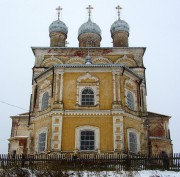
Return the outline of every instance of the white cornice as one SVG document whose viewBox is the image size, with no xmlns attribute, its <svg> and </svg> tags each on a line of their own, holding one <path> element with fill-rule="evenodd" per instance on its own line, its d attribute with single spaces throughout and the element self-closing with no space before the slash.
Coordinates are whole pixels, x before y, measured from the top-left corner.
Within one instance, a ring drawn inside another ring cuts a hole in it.
<svg viewBox="0 0 180 177">
<path fill-rule="evenodd" d="M 120 115 L 128 117 L 133 119 L 138 120 L 139 120 L 140 122 L 141 118 L 131 114 L 127 113 L 122 110 L 93 110 L 63 110 L 65 111 L 59 110 L 52 110 L 51 112 L 38 116 L 33 119 L 33 121 L 36 121 L 41 119 L 48 118 L 55 115 L 66 116 L 107 116 Z"/>
<path fill-rule="evenodd" d="M 126 112 L 124 112 L 124 116 L 126 116 L 133 119 L 137 120 L 141 120 L 141 117 L 140 117 L 130 114 Z"/>
<path fill-rule="evenodd" d="M 64 115 L 111 115 L 111 110 L 65 110 L 64 113 Z"/>
</svg>

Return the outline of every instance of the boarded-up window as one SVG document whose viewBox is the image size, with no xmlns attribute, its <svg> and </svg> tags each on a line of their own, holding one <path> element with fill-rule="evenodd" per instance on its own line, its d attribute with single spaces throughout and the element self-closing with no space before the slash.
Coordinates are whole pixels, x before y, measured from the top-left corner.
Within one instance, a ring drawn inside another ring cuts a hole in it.
<svg viewBox="0 0 180 177">
<path fill-rule="evenodd" d="M 134 110 L 134 106 L 135 108 L 134 103 L 134 97 L 132 93 L 130 92 L 128 92 L 127 95 L 127 104 L 128 108 L 131 108 L 129 109 Z"/>
<path fill-rule="evenodd" d="M 49 93 L 47 92 L 45 92 L 42 97 L 42 101 L 41 110 L 44 110 L 48 108 L 49 98 Z"/>
<path fill-rule="evenodd" d="M 38 152 L 40 152 L 45 151 L 46 137 L 46 133 L 40 133 L 38 137 Z"/>
<path fill-rule="evenodd" d="M 129 147 L 130 149 L 129 150 L 134 153 L 137 153 L 137 137 L 136 133 L 132 132 L 129 132 Z"/>
</svg>

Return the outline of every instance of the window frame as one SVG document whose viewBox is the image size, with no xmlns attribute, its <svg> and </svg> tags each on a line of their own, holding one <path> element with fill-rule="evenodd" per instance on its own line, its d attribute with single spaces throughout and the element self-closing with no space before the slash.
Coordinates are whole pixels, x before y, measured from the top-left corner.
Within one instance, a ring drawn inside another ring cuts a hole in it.
<svg viewBox="0 0 180 177">
<path fill-rule="evenodd" d="M 44 152 L 45 151 L 45 145 L 46 145 L 46 136 L 47 136 L 45 132 L 42 132 L 38 134 L 38 152 Z M 44 137 L 40 137 L 42 134 Z M 42 138 L 44 139 L 42 140 Z M 41 140 L 40 140 L 41 139 Z"/>
<path fill-rule="evenodd" d="M 48 91 L 47 91 L 42 94 L 41 103 L 41 111 L 42 111 L 46 110 L 49 106 L 49 100 L 50 96 Z M 48 98 L 46 97 L 45 96 L 48 96 Z M 47 94 L 48 95 L 46 95 L 46 94 Z M 43 100 L 44 99 L 46 100 Z M 46 104 L 45 105 L 45 103 L 46 103 Z"/>
<path fill-rule="evenodd" d="M 78 77 L 76 82 L 77 86 L 76 95 L 76 108 L 87 109 L 87 108 L 94 107 L 99 108 L 99 79 L 96 77 L 87 72 L 87 73 L 84 74 Z M 90 106 L 83 106 L 81 103 L 81 98 L 82 94 L 81 96 L 82 90 L 83 90 L 88 87 L 93 90 L 94 94 L 94 105 Z"/>
<path fill-rule="evenodd" d="M 95 131 L 91 130 L 81 130 L 80 133 L 80 150 L 83 151 L 94 151 L 95 149 Z M 89 135 L 86 133 L 93 133 L 93 135 Z M 83 141 L 82 136 L 84 136 L 85 139 Z M 81 135 L 83 134 L 81 133 L 85 133 L 85 135 Z M 92 150 L 91 148 L 90 145 L 91 146 L 93 146 Z M 82 146 L 86 147 L 83 149 Z M 84 142 L 84 145 L 81 143 Z M 93 137 L 93 139 L 90 138 Z M 93 144 L 90 143 L 93 142 Z M 88 141 L 88 146 L 87 144 Z M 87 139 L 88 138 L 90 139 Z"/>
<path fill-rule="evenodd" d="M 75 137 L 75 151 L 80 151 L 85 152 L 83 151 L 87 152 L 89 151 L 91 152 L 100 150 L 100 131 L 98 127 L 92 126 L 79 126 L 81 127 L 77 127 L 75 131 L 76 132 Z M 93 131 L 94 133 L 94 149 L 92 150 L 81 150 L 81 141 L 80 143 L 81 139 L 81 132 L 83 131 Z"/>
<path fill-rule="evenodd" d="M 80 101 L 81 104 L 80 105 L 84 107 L 95 106 L 95 95 L 94 90 L 90 87 L 85 87 L 85 88 L 81 90 L 81 97 L 80 95 L 81 103 Z M 88 93 L 90 94 L 83 94 L 84 90 L 85 91 L 88 90 L 89 90 L 93 92 L 92 94 Z M 87 104 L 88 102 L 91 103 L 93 104 Z M 94 98 L 90 98 L 92 95 L 93 97 Z M 93 101 L 89 101 L 92 99 L 93 99 Z M 87 95 L 88 96 L 90 97 L 88 99 Z M 84 98 L 82 97 L 85 96 Z M 85 99 L 84 101 L 82 100 Z"/>
<path fill-rule="evenodd" d="M 130 128 L 128 129 L 127 130 L 128 147 L 128 149 L 131 153 L 138 154 L 136 153 L 140 152 L 140 134 L 139 133 L 136 129 Z M 130 140 L 130 135 L 131 133 L 135 135 L 136 135 L 136 150 L 133 151 L 131 147 L 132 142 Z"/>
<path fill-rule="evenodd" d="M 37 131 L 36 138 L 37 139 L 36 144 L 36 151 L 39 153 L 45 152 L 47 148 L 47 139 L 48 133 L 47 135 L 48 129 L 47 127 L 44 127 L 42 128 L 41 129 Z M 40 150 L 39 147 L 39 135 L 42 135 L 40 134 L 45 134 L 44 150 Z"/>
<path fill-rule="evenodd" d="M 135 97 L 134 94 L 131 92 L 130 91 L 127 91 L 127 94 L 126 94 L 126 103 L 127 103 L 127 107 L 130 109 L 134 111 L 135 110 Z M 128 95 L 130 95 L 128 96 Z M 129 97 L 129 96 L 131 96 Z"/>
</svg>

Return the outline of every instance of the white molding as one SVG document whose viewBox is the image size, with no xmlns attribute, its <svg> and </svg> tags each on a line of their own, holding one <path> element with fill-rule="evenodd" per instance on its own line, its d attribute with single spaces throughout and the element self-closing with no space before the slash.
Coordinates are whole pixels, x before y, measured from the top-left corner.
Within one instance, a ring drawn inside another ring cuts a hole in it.
<svg viewBox="0 0 180 177">
<path fill-rule="evenodd" d="M 121 86 L 120 73 L 117 74 L 118 80 L 118 102 L 122 101 L 121 100 Z"/>
<path fill-rule="evenodd" d="M 44 93 L 48 92 L 49 96 L 48 103 L 48 108 L 49 108 L 51 101 L 51 84 L 48 89 L 47 89 L 43 92 L 42 93 L 39 89 L 39 111 L 44 111 L 41 109 L 42 105 L 42 98 Z"/>
<path fill-rule="evenodd" d="M 125 111 L 124 116 L 126 116 L 133 119 L 141 121 L 142 119 L 141 118 L 134 115 L 130 114 L 126 112 Z"/>
<path fill-rule="evenodd" d="M 146 100 L 146 96 L 145 92 L 146 94 L 145 85 L 143 84 L 141 84 L 140 90 L 144 91 L 143 92 L 143 97 L 142 101 L 143 101 L 144 106 L 143 110 L 144 108 L 144 111 L 147 111 L 147 104 Z"/>
<path fill-rule="evenodd" d="M 138 98 L 137 88 L 137 84 L 131 79 L 126 79 L 125 84 L 125 99 L 126 97 L 125 102 L 127 107 L 128 107 L 127 104 L 127 93 L 129 92 L 133 95 L 134 101 L 134 110 L 132 111 L 137 111 L 138 109 L 138 100 L 137 96 Z M 127 88 L 127 85 L 132 85 L 132 89 Z"/>
<path fill-rule="evenodd" d="M 100 131 L 99 127 L 92 126 L 86 125 L 85 126 L 81 126 L 76 128 L 75 131 L 75 150 L 80 150 L 80 132 L 83 130 L 89 130 L 94 131 L 95 135 L 95 147 L 94 151 L 100 150 Z"/>
<path fill-rule="evenodd" d="M 99 79 L 97 77 L 93 76 L 89 73 L 87 72 L 86 74 L 79 77 L 78 76 L 77 82 L 81 82 L 83 80 L 90 79 L 91 80 L 95 80 L 95 82 L 99 81 Z"/>
<path fill-rule="evenodd" d="M 131 132 L 136 134 L 137 138 L 137 152 L 136 153 L 140 152 L 140 134 L 136 129 L 132 128 L 128 128 L 127 131 L 127 135 L 128 145 L 128 149 L 130 152 L 130 148 L 129 137 L 129 133 Z"/>
<path fill-rule="evenodd" d="M 112 74 L 113 74 L 113 101 L 116 102 L 116 79 L 114 71 Z"/>
<path fill-rule="evenodd" d="M 51 147 L 52 151 L 53 149 L 57 150 L 61 150 L 62 138 L 62 118 L 63 120 L 62 116 L 53 116 L 52 119 L 52 136 Z M 57 135 L 59 137 L 57 141 L 54 140 L 54 136 L 55 136 Z M 59 131 L 57 132 L 55 132 L 55 127 L 59 127 Z M 55 143 L 57 145 L 59 146 L 56 148 L 54 148 Z M 56 120 L 59 120 L 59 123 L 56 123 Z"/>
<path fill-rule="evenodd" d="M 58 97 L 59 89 L 59 73 L 57 71 L 56 76 L 56 84 L 55 97 L 55 102 L 58 101 Z"/>
<path fill-rule="evenodd" d="M 131 58 L 127 57 L 127 55 L 124 55 L 123 57 L 116 60 L 115 64 L 125 64 L 127 66 L 137 66 L 137 63 Z M 124 62 L 123 63 L 123 61 L 124 61 Z"/>
<path fill-rule="evenodd" d="M 44 133 L 46 133 L 45 148 L 44 152 L 43 150 L 44 153 L 47 149 L 47 142 L 48 132 L 48 128 L 47 127 L 43 127 L 39 129 L 38 129 L 36 133 L 35 147 L 36 152 L 38 152 L 38 142 L 39 134 Z"/>
<path fill-rule="evenodd" d="M 87 73 L 83 75 L 79 77 L 78 76 L 77 83 L 77 88 L 76 99 L 76 103 L 77 107 L 80 107 L 81 106 L 81 102 L 82 90 L 86 88 L 89 88 L 93 90 L 94 94 L 94 105 L 92 106 L 99 106 L 99 79 L 97 77 L 90 75 L 92 74 Z M 94 82 L 89 82 L 87 83 L 81 82 L 87 79 L 92 80 L 94 80 Z"/>
<path fill-rule="evenodd" d="M 96 57 L 98 58 L 93 58 L 92 61 L 93 64 L 101 64 L 99 63 L 106 64 L 112 64 L 113 62 L 107 58 L 101 57 Z M 101 62 L 98 62 L 99 61 Z"/>
<path fill-rule="evenodd" d="M 132 108 L 132 111 L 135 111 L 137 110 L 137 98 L 134 92 L 130 90 L 126 89 L 125 90 L 125 94 L 126 100 L 125 98 L 126 102 L 126 106 L 130 109 L 128 106 L 127 100 L 127 96 L 128 92 L 132 94 L 134 102 L 133 105 L 134 103 L 134 110 Z"/>
<path fill-rule="evenodd" d="M 69 59 L 66 63 L 67 64 L 84 64 L 85 63 L 85 59 L 80 57 L 73 57 Z"/>
<path fill-rule="evenodd" d="M 46 73 L 42 75 L 36 79 L 38 84 L 42 81 L 46 80 L 49 76 L 53 75 L 53 72 L 51 70 Z M 41 74 L 41 73 L 40 72 L 40 74 Z"/>
<path fill-rule="evenodd" d="M 124 135 L 123 120 L 123 116 L 113 116 L 113 133 L 114 147 L 114 151 L 116 151 L 120 150 L 120 151 L 124 150 Z M 118 133 L 116 130 L 118 128 L 120 129 Z M 122 147 L 118 148 L 118 146 L 119 145 Z M 120 137 L 118 140 L 117 137 Z"/>
<path fill-rule="evenodd" d="M 92 106 L 96 106 L 99 102 L 99 98 L 98 100 L 99 97 L 96 95 L 98 95 L 97 90 L 97 86 L 80 86 L 76 89 L 80 91 L 79 92 L 77 96 L 78 101 L 78 105 L 81 106 L 82 106 L 81 101 L 82 95 L 82 91 L 87 88 L 92 89 L 94 93 L 94 105 Z"/>
<path fill-rule="evenodd" d="M 43 82 L 44 83 L 39 86 L 39 87 L 41 90 L 45 88 L 51 84 L 51 81 L 50 80 L 46 80 Z"/>
<path fill-rule="evenodd" d="M 60 80 L 60 102 L 62 102 L 63 92 L 63 79 L 64 73 L 61 73 L 60 77 L 61 75 Z"/>
<path fill-rule="evenodd" d="M 120 110 L 120 111 L 104 110 L 63 110 L 65 111 L 60 110 L 60 111 L 53 110 L 49 112 L 42 115 L 38 115 L 34 116 L 37 117 L 33 119 L 32 122 L 35 122 L 39 120 L 47 118 L 52 118 L 50 117 L 55 115 L 59 116 L 63 116 L 61 115 L 68 116 L 91 116 L 89 115 L 94 116 L 106 116 L 121 115 L 126 116 L 132 119 L 136 120 L 141 121 L 141 118 L 136 116 Z"/>
<path fill-rule="evenodd" d="M 107 114 L 107 116 L 111 115 L 111 110 L 101 110 L 103 111 L 97 110 L 65 110 L 64 113 L 64 115 L 84 115 L 82 116 L 87 115 L 96 115 L 94 116 L 101 115 L 99 116 L 104 115 L 106 116 Z"/>
<path fill-rule="evenodd" d="M 51 65 L 56 64 L 63 64 L 63 62 L 59 59 L 53 56 L 52 56 L 49 58 L 44 59 L 42 63 L 41 62 L 41 66 L 45 66 L 47 62 L 48 64 L 49 60 Z"/>
</svg>

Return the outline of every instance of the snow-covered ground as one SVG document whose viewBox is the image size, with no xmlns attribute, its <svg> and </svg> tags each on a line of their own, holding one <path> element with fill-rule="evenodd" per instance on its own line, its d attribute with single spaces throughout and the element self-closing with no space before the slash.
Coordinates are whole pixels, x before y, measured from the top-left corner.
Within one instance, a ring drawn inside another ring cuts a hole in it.
<svg viewBox="0 0 180 177">
<path fill-rule="evenodd" d="M 5 176 L 18 177 L 21 173 L 21 176 L 30 177 L 35 177 L 39 176 L 48 177 L 58 176 L 71 177 L 180 177 L 180 172 L 168 171 L 148 170 L 150 171 L 129 171 L 131 172 L 123 171 L 118 171 L 120 172 L 114 171 L 105 171 L 101 172 L 95 171 L 97 172 L 91 171 L 72 171 L 60 173 L 59 172 L 45 171 L 46 172 L 33 171 L 26 169 L 20 169 L 16 170 L 14 169 L 2 171 L 4 170 L 0 169 L 0 176 L 2 176 L 7 177 Z"/>
<path fill-rule="evenodd" d="M 109 172 L 107 175 L 107 176 L 122 177 L 180 177 L 180 172 L 166 171 L 159 171 L 153 170 L 155 171 L 147 171 L 131 172 L 121 172 L 118 174 L 113 172 Z M 107 174 L 105 173 L 103 174 L 102 175 L 102 176 Z"/>
<path fill-rule="evenodd" d="M 123 171 L 119 172 L 103 172 L 97 173 L 99 172 L 95 172 L 89 173 L 91 172 L 85 172 L 83 173 L 83 177 L 90 177 L 94 176 L 95 177 L 112 177 L 110 176 L 115 177 L 180 177 L 180 172 L 166 171 L 147 171 L 131 172 L 126 172 Z M 75 172 L 72 176 L 78 176 Z"/>
</svg>

